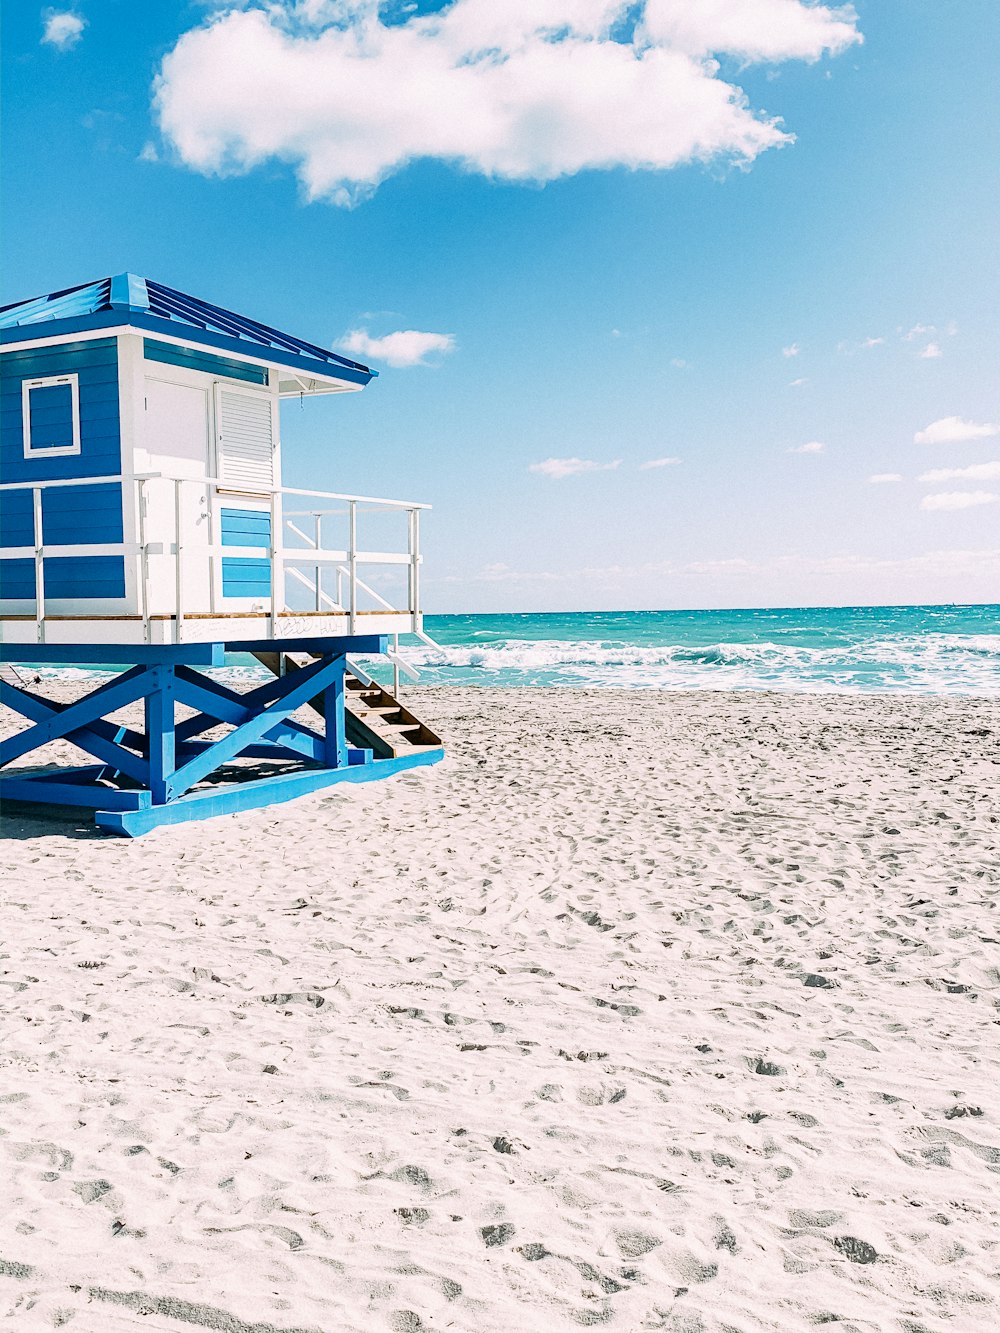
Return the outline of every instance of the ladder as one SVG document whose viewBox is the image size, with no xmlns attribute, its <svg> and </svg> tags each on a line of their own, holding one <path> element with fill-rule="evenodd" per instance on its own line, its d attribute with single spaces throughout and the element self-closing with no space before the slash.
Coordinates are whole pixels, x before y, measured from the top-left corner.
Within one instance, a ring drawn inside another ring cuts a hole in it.
<svg viewBox="0 0 1000 1333">
<path fill-rule="evenodd" d="M 388 691 L 356 668 L 349 668 L 345 673 L 345 729 L 347 740 L 356 747 L 371 749 L 377 758 L 396 758 L 425 750 L 441 748 L 442 740 Z M 269 670 L 277 676 L 301 669 L 315 659 L 313 654 L 256 652 L 254 656 Z M 310 701 L 309 706 L 322 715 L 324 711 L 324 699 L 319 696 Z"/>
</svg>

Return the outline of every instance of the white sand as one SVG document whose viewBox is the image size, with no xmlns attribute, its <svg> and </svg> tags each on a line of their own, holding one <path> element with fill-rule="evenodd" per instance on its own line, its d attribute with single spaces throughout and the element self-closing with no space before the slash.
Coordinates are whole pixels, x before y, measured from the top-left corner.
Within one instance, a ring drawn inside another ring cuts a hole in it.
<svg viewBox="0 0 1000 1333">
<path fill-rule="evenodd" d="M 439 689 L 407 696 L 451 741 L 446 764 L 367 787 L 334 790 L 266 811 L 157 831 L 133 843 L 92 833 L 88 815 L 9 815 L 0 989 L 0 1329 L 140 1330 L 539 1333 L 600 1324 L 619 1331 L 986 1333 L 1000 1327 L 1000 920 L 1000 704 L 985 700 Z"/>
</svg>

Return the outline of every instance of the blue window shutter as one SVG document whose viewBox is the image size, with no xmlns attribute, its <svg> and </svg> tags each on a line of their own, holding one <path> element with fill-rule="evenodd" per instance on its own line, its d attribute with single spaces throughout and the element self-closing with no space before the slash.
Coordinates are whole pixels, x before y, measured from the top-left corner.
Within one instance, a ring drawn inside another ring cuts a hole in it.
<svg viewBox="0 0 1000 1333">
<path fill-rule="evenodd" d="M 70 383 L 32 387 L 28 391 L 30 422 L 30 441 L 32 449 L 72 447 L 74 443 L 73 422 L 73 393 Z"/>
</svg>

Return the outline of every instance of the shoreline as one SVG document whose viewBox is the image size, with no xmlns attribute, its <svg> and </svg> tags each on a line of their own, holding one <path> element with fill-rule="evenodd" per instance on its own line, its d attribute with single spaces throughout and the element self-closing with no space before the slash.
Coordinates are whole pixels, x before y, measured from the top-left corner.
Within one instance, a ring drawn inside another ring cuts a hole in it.
<svg viewBox="0 0 1000 1333">
<path fill-rule="evenodd" d="M 980 696 L 421 686 L 404 689 L 403 699 L 444 734 L 449 756 L 437 767 L 241 815 L 155 831 L 133 843 L 97 836 L 84 815 L 9 814 L 0 1049 L 6 1102 L 0 1150 L 10 1203 L 0 1224 L 2 1300 L 42 1321 L 128 1330 L 146 1308 L 164 1331 L 240 1324 L 335 1333 L 387 1330 L 534 1333 L 540 1328 L 797 1333 L 821 1320 L 846 1329 L 993 1328 L 1000 1314 L 995 1268 L 999 965 L 992 917 L 1000 881 L 1000 701 Z"/>
</svg>

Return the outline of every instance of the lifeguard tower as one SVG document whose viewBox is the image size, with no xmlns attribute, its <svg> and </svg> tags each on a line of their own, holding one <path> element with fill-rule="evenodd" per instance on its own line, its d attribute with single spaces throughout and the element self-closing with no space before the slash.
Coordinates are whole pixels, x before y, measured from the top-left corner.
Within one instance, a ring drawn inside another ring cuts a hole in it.
<svg viewBox="0 0 1000 1333">
<path fill-rule="evenodd" d="M 0 698 L 32 724 L 0 748 L 0 797 L 94 808 L 98 827 L 134 836 L 156 826 L 272 804 L 341 781 L 366 781 L 442 758 L 441 740 L 399 703 L 399 634 L 424 636 L 420 606 L 420 517 L 427 504 L 282 486 L 279 400 L 360 391 L 376 372 L 323 348 L 134 274 L 124 273 L 0 309 L 0 657 L 5 662 L 107 667 L 118 674 L 69 706 L 46 699 L 6 667 Z M 222 665 L 225 653 L 252 653 L 274 677 L 244 693 L 204 673 Z M 8 766 L 58 738 L 68 741 L 98 762 L 82 767 L 39 770 Z M 383 655 L 393 666 L 394 690 L 381 687 L 353 661 Z M 108 718 L 142 699 L 146 726 L 140 731 Z M 312 709 L 309 725 L 292 715 L 306 705 Z"/>
</svg>

